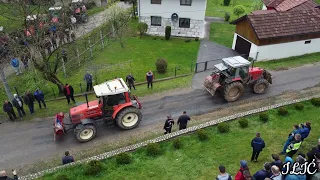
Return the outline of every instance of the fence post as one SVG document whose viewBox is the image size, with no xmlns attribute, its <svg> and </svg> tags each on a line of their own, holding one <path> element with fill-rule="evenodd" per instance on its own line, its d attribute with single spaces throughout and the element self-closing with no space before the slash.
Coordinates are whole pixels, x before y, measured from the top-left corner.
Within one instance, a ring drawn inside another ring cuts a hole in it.
<svg viewBox="0 0 320 180">
<path fill-rule="evenodd" d="M 55 99 L 56 99 L 56 97 L 54 89 L 52 87 L 52 91 Z"/>
<path fill-rule="evenodd" d="M 62 57 L 62 62 L 63 68 L 64 76 L 67 77 L 66 72 L 65 63 Z"/>
<path fill-rule="evenodd" d="M 92 48 L 90 39 L 89 37 L 88 41 L 90 53 L 90 57 L 92 58 L 93 56 L 92 52 Z"/>
<path fill-rule="evenodd" d="M 259 52 L 256 53 L 255 61 L 257 61 L 258 56 Z"/>
<path fill-rule="evenodd" d="M 195 73 L 197 73 L 198 66 L 198 62 L 197 64 L 196 62 Z"/>
<path fill-rule="evenodd" d="M 104 47 L 104 41 L 102 31 L 100 29 L 100 36 L 102 48 L 101 49 L 105 48 Z"/>
<path fill-rule="evenodd" d="M 204 71 L 208 70 L 207 69 L 207 64 L 208 60 L 207 62 L 206 60 L 205 65 Z"/>
<path fill-rule="evenodd" d="M 79 53 L 78 46 L 76 46 L 76 50 L 77 56 L 79 67 L 81 66 L 81 62 Z"/>
</svg>

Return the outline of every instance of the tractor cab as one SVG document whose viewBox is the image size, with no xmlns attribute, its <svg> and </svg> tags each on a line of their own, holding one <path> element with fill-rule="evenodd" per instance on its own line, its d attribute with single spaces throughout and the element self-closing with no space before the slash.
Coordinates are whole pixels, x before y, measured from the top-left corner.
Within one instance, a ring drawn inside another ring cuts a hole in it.
<svg viewBox="0 0 320 180">
<path fill-rule="evenodd" d="M 62 9 L 62 7 L 51 7 L 47 10 L 49 11 L 49 15 L 51 22 L 56 23 L 60 22 L 59 21 L 59 17 L 61 17 Z"/>
<path fill-rule="evenodd" d="M 243 93 L 245 87 L 249 84 L 254 84 L 254 92 L 258 93 L 262 93 L 266 92 L 270 84 L 272 84 L 272 77 L 270 73 L 263 69 L 258 67 L 250 67 L 251 63 L 247 60 L 240 56 L 231 57 L 222 59 L 222 63 L 216 64 L 213 71 L 211 75 L 206 77 L 204 82 L 204 86 L 209 93 L 213 96 L 218 89 L 223 90 L 225 95 L 225 99 L 229 102 L 237 100 Z"/>
<path fill-rule="evenodd" d="M 79 23 L 79 22 L 86 23 L 88 19 L 86 12 L 87 10 L 84 2 L 82 1 L 84 0 L 72 0 L 71 4 L 71 8 L 73 12 L 73 16 L 76 18 L 76 22 Z"/>
</svg>

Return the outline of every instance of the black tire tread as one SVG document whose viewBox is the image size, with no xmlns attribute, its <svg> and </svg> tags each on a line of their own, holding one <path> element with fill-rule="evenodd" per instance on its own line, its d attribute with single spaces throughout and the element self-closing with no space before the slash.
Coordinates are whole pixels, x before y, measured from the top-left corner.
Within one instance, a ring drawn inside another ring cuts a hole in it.
<svg viewBox="0 0 320 180">
<path fill-rule="evenodd" d="M 244 87 L 242 83 L 238 81 L 237 82 L 233 82 L 229 84 L 228 83 L 224 89 L 224 97 L 226 101 L 231 102 L 238 100 L 243 94 L 244 92 Z M 232 98 L 228 96 L 228 92 L 233 88 L 235 87 L 238 87 L 240 89 L 240 93 L 239 94 L 236 98 Z"/>
<path fill-rule="evenodd" d="M 258 80 L 254 83 L 253 88 L 254 93 L 259 94 L 263 94 L 267 92 L 269 88 L 269 83 L 266 79 L 262 78 Z M 262 84 L 262 83 L 266 85 L 266 87 L 264 91 L 262 92 L 258 92 L 257 88 L 256 90 L 258 84 Z"/>
</svg>

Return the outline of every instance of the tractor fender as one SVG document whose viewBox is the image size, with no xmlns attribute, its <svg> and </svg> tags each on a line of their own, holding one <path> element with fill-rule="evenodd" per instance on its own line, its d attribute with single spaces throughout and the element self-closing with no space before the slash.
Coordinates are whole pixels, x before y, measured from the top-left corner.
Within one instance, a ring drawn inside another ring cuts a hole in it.
<svg viewBox="0 0 320 180">
<path fill-rule="evenodd" d="M 115 119 L 118 113 L 123 109 L 129 107 L 135 107 L 131 105 L 133 104 L 129 103 L 125 103 L 127 104 L 124 104 L 116 109 L 113 113 L 112 115 L 112 119 Z"/>
<path fill-rule="evenodd" d="M 95 127 L 97 125 L 95 121 L 91 119 L 82 119 L 81 122 L 82 125 L 93 124 Z"/>
</svg>

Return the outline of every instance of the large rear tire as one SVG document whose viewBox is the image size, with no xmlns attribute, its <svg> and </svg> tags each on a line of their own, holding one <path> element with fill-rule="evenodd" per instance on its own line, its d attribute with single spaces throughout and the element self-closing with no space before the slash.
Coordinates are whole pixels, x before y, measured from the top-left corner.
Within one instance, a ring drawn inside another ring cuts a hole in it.
<svg viewBox="0 0 320 180">
<path fill-rule="evenodd" d="M 94 125 L 90 124 L 84 125 L 80 124 L 75 128 L 74 133 L 75 135 L 77 140 L 81 142 L 87 142 L 91 140 L 96 136 L 96 131 L 97 133 L 96 127 Z"/>
<path fill-rule="evenodd" d="M 118 126 L 122 129 L 129 130 L 127 129 L 132 129 L 136 127 L 137 127 L 140 122 L 142 118 L 142 115 L 139 109 L 132 107 L 129 107 L 122 109 L 117 115 L 115 120 Z"/>
<path fill-rule="evenodd" d="M 238 100 L 243 94 L 244 92 L 244 87 L 242 83 L 240 82 L 233 82 L 233 83 L 226 85 L 226 87 L 224 89 L 224 97 L 226 101 L 231 102 Z"/>
<path fill-rule="evenodd" d="M 269 82 L 265 79 L 260 79 L 258 80 L 254 83 L 253 88 L 254 93 L 261 94 L 266 93 L 269 87 Z"/>
</svg>

